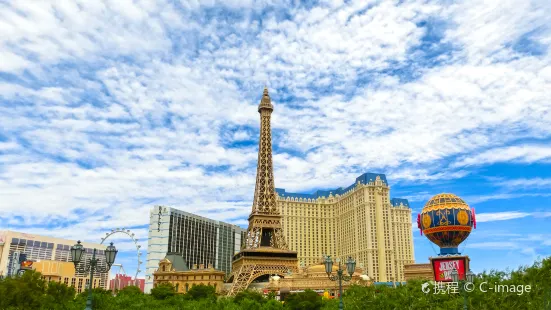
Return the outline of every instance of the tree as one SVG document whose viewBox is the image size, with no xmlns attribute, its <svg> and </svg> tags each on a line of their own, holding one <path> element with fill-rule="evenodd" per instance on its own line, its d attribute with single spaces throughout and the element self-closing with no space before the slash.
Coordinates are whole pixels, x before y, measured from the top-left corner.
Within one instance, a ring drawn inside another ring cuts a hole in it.
<svg viewBox="0 0 551 310">
<path fill-rule="evenodd" d="M 155 299 L 160 300 L 164 300 L 175 295 L 176 294 L 175 289 L 173 285 L 169 283 L 163 283 L 158 285 L 151 290 L 151 294 Z"/>
<path fill-rule="evenodd" d="M 112 292 L 101 287 L 92 288 L 92 306 L 94 310 L 98 309 L 109 309 L 114 302 L 114 297 L 112 296 Z M 88 288 L 77 295 L 75 302 L 81 304 L 85 304 L 89 294 Z"/>
<path fill-rule="evenodd" d="M 143 295 L 143 293 L 139 287 L 135 286 L 127 286 L 125 287 L 119 291 L 118 290 L 117 296 L 121 296 L 119 295 L 126 296 L 136 296 Z"/>
<path fill-rule="evenodd" d="M 326 299 L 322 298 L 324 304 L 322 308 L 324 310 L 333 310 L 338 309 L 339 300 L 337 299 Z M 348 305 L 347 304 L 347 309 L 352 309 L 348 307 Z"/>
<path fill-rule="evenodd" d="M 74 287 L 67 286 L 66 284 L 57 282 L 49 282 L 46 289 L 46 293 L 42 302 L 42 309 L 68 309 L 73 302 L 76 293 Z"/>
<path fill-rule="evenodd" d="M 199 285 L 194 286 L 186 293 L 186 297 L 193 300 L 208 299 L 215 301 L 216 299 L 216 292 L 214 287 L 206 285 L 201 284 Z"/>
<path fill-rule="evenodd" d="M 253 300 L 260 304 L 262 304 L 266 302 L 266 300 L 262 294 L 258 292 L 249 290 L 244 290 L 246 291 L 239 292 L 234 298 L 234 302 L 240 304 L 245 300 Z"/>
<path fill-rule="evenodd" d="M 285 300 L 285 308 L 297 310 L 319 310 L 323 305 L 322 297 L 315 292 L 311 290 L 306 290 L 306 291 L 289 295 Z"/>
<path fill-rule="evenodd" d="M 467 293 L 467 302 L 469 309 L 493 310 L 504 309 L 545 309 L 545 294 L 551 294 L 551 257 L 544 260 L 536 262 L 531 267 L 522 267 L 514 271 L 499 271 L 493 270 L 479 274 L 475 279 L 473 286 L 474 290 Z M 435 294 L 434 289 L 425 294 L 421 290 L 422 281 L 410 281 L 405 285 L 394 288 L 383 286 L 372 286 L 368 287 L 352 286 L 346 291 L 343 297 L 346 309 L 461 309 L 463 304 L 463 297 L 460 293 L 448 292 L 441 294 Z M 505 293 L 489 289 L 485 293 L 481 289 L 481 284 L 493 287 L 495 283 L 508 288 L 515 287 L 517 291 L 530 285 L 530 292 L 517 293 L 513 292 Z"/>
<path fill-rule="evenodd" d="M 143 294 L 135 287 L 131 286 L 121 290 L 117 296 L 113 297 L 110 291 L 99 288 L 93 289 L 93 310 L 118 310 L 122 309 L 143 310 L 250 310 L 315 309 L 333 310 L 338 308 L 338 299 L 324 300 L 319 295 L 312 291 L 289 295 L 284 305 L 273 299 L 265 298 L 262 294 L 252 291 L 245 291 L 236 295 L 235 298 L 225 297 L 215 300 L 210 297 L 215 296 L 213 288 L 197 286 L 186 295 L 176 294 L 171 284 L 161 284 L 154 288 L 151 294 Z M 499 271 L 493 270 L 476 275 L 474 286 L 475 290 L 468 293 L 468 309 L 487 310 L 516 309 L 523 310 L 548 309 L 551 305 L 551 257 L 537 262 L 530 266 L 522 267 L 512 271 Z M 463 297 L 459 294 L 449 293 L 443 294 L 425 293 L 420 289 L 424 281 L 409 281 L 405 285 L 394 288 L 386 286 L 351 286 L 345 292 L 343 297 L 346 310 L 375 309 L 402 309 L 406 310 L 421 309 L 443 310 L 448 309 L 462 309 Z M 13 310 L 83 310 L 87 295 L 87 291 L 80 294 L 73 300 L 74 288 L 55 282 L 47 282 L 41 279 L 40 273 L 29 271 L 20 276 L 0 279 L 0 309 Z M 495 283 L 506 286 L 522 286 L 531 285 L 531 291 L 522 293 L 481 292 L 480 285 L 485 282 L 491 285 Z"/>
<path fill-rule="evenodd" d="M 274 299 L 269 299 L 262 307 L 261 309 L 264 310 L 279 310 L 284 308 L 283 304 L 281 302 Z"/>
<path fill-rule="evenodd" d="M 40 309 L 46 289 L 46 282 L 41 278 L 41 274 L 32 270 L 30 270 L 25 272 L 20 276 L 13 277 L 2 280 L 2 285 L 3 289 L 0 289 L 0 309 L 6 309 L 12 307 L 16 309 Z"/>
<path fill-rule="evenodd" d="M 241 309 L 244 310 L 261 310 L 262 308 L 262 304 L 255 300 L 251 299 L 243 299 L 239 304 Z"/>
<path fill-rule="evenodd" d="M 269 299 L 271 299 L 275 300 L 277 295 L 275 292 L 271 291 L 270 291 L 267 296 L 267 299 L 271 300 Z"/>
</svg>

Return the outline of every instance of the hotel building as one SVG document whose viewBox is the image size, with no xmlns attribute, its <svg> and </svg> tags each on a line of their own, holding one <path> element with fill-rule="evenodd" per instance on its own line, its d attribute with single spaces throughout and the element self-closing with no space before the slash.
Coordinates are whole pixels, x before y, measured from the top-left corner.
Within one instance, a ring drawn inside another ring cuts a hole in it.
<svg viewBox="0 0 551 310">
<path fill-rule="evenodd" d="M 164 259 L 160 261 L 159 266 L 153 277 L 154 279 L 153 288 L 160 284 L 168 283 L 172 284 L 175 289 L 176 293 L 182 294 L 186 293 L 196 285 L 204 285 L 213 287 L 216 293 L 220 293 L 223 288 L 225 274 L 223 271 L 217 270 L 211 265 L 207 266 L 199 265 L 193 265 L 191 269 L 188 268 L 188 264 L 180 255 L 169 253 Z"/>
<path fill-rule="evenodd" d="M 145 292 L 149 293 L 154 283 L 154 274 L 159 267 L 159 263 L 169 253 L 178 253 L 186 263 L 188 269 L 192 269 L 194 265 L 212 266 L 217 270 L 222 271 L 227 275 L 231 272 L 232 256 L 241 249 L 241 241 L 246 231 L 238 226 L 210 219 L 169 207 L 156 206 L 151 209 L 150 216 L 149 232 L 145 279 Z"/>
<path fill-rule="evenodd" d="M 113 291 L 113 292 L 122 290 L 123 289 L 128 286 L 137 286 L 143 292 L 144 292 L 145 280 L 140 278 L 136 279 L 130 276 L 122 274 L 116 274 L 114 278 L 112 278 L 109 282 L 109 289 Z"/>
<path fill-rule="evenodd" d="M 350 256 L 356 259 L 358 265 L 363 265 L 369 277 L 377 282 L 405 282 L 404 265 L 414 263 L 414 255 L 412 229 L 412 214 L 407 199 L 390 198 L 390 189 L 384 174 L 365 173 L 357 178 L 355 183 L 346 188 L 339 188 L 328 191 L 317 191 L 312 194 L 289 193 L 282 189 L 276 189 L 278 197 L 278 206 L 282 216 L 284 234 L 290 249 L 298 252 L 299 261 L 306 266 L 317 264 L 323 255 L 329 255 L 343 259 Z"/>
<path fill-rule="evenodd" d="M 82 292 L 88 284 L 90 274 L 86 273 L 75 272 L 74 264 L 70 261 L 71 259 L 70 249 L 77 241 L 11 231 L 0 231 L 0 275 L 5 276 L 11 276 L 20 268 L 17 268 L 19 255 L 26 254 L 26 261 L 32 261 L 32 268 L 42 273 L 43 278 L 48 281 L 62 282 L 75 288 L 78 293 Z M 106 245 L 82 242 L 85 250 L 81 264 L 88 261 L 92 256 L 93 248 L 99 249 L 99 266 L 106 266 L 104 252 Z M 108 274 L 95 273 L 93 287 L 97 287 L 108 288 Z"/>
</svg>

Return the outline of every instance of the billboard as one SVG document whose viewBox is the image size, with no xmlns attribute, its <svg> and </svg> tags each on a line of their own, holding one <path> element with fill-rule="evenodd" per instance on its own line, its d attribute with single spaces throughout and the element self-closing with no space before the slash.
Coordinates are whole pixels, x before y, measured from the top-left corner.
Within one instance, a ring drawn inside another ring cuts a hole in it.
<svg viewBox="0 0 551 310">
<path fill-rule="evenodd" d="M 20 262 L 20 270 L 28 270 L 32 269 L 33 261 L 27 260 Z"/>
<path fill-rule="evenodd" d="M 434 280 L 438 282 L 451 282 L 452 280 L 451 274 L 454 269 L 458 271 L 460 280 L 464 280 L 466 272 L 469 270 L 469 258 L 466 256 L 458 256 L 456 257 L 449 257 L 435 258 L 431 258 L 432 268 L 433 268 Z"/>
</svg>

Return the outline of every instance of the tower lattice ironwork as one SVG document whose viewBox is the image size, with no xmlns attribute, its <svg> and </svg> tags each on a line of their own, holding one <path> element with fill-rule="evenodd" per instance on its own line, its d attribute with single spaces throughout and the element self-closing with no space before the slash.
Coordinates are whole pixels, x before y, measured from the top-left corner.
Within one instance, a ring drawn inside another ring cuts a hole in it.
<svg viewBox="0 0 551 310">
<path fill-rule="evenodd" d="M 249 217 L 249 224 L 247 234 L 247 238 L 241 251 L 233 257 L 232 274 L 233 281 L 228 295 L 232 296 L 247 288 L 252 281 L 260 276 L 276 274 L 283 277 L 290 272 L 298 272 L 297 252 L 289 250 L 285 240 L 281 223 L 281 216 L 278 209 L 274 182 L 272 156 L 271 117 L 273 107 L 267 88 L 265 88 L 258 109 L 261 121 L 256 181 L 252 211 Z"/>
</svg>

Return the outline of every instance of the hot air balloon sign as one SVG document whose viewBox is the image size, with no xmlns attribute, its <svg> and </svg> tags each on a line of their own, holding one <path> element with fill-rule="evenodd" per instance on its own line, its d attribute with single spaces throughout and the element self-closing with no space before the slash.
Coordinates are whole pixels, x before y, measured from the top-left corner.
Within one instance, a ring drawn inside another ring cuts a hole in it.
<svg viewBox="0 0 551 310">
<path fill-rule="evenodd" d="M 425 205 L 422 211 L 417 218 L 417 223 L 421 233 L 424 233 L 426 237 L 440 248 L 440 255 L 459 255 L 458 247 L 469 235 L 476 226 L 475 210 L 470 208 L 468 204 L 456 195 L 444 193 L 432 197 Z"/>
</svg>

